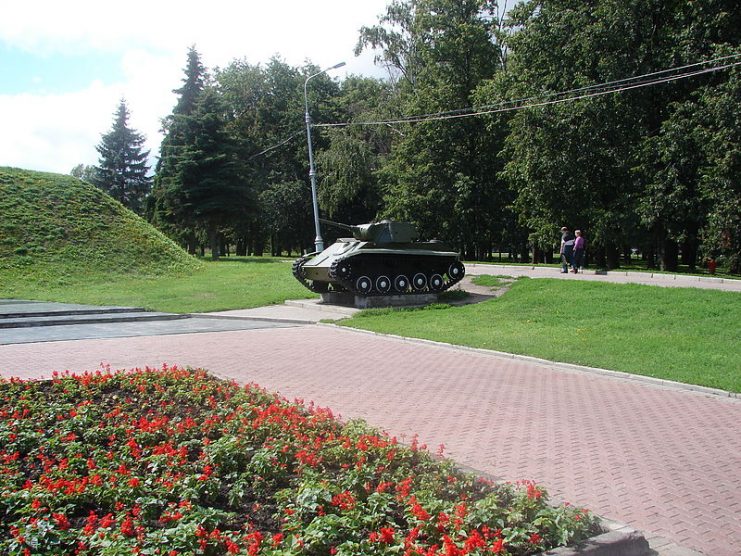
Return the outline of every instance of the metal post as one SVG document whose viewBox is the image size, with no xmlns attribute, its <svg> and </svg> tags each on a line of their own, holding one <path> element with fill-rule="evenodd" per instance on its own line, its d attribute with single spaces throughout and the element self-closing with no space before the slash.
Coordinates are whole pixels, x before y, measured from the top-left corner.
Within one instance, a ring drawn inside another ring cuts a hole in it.
<svg viewBox="0 0 741 556">
<path fill-rule="evenodd" d="M 305 81 L 304 86 L 305 114 L 308 147 L 309 163 L 309 175 L 311 183 L 312 199 L 316 237 L 315 238 L 315 251 L 324 251 L 324 243 L 321 236 L 316 181 L 316 173 L 314 165 L 311 131 L 311 119 L 309 111 L 307 91 L 307 87 L 309 80 L 328 71 L 339 68 L 345 65 L 345 61 L 325 69 L 308 77 Z"/>
</svg>

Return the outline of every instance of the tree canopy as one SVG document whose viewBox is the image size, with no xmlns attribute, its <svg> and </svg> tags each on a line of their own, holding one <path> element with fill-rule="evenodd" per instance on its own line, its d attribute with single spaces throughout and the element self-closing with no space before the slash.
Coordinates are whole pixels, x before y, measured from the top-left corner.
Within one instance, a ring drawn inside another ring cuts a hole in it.
<svg viewBox="0 0 741 556">
<path fill-rule="evenodd" d="M 133 211 L 139 213 L 143 213 L 145 198 L 150 193 L 152 179 L 149 175 L 148 159 L 150 151 L 143 150 L 144 136 L 128 126 L 129 112 L 125 99 L 121 99 L 115 114 L 114 121 L 111 131 L 103 135 L 101 142 L 96 148 L 100 156 L 99 165 L 91 170 L 80 165 L 73 170 L 73 174 L 78 173 L 78 177 L 85 178 Z"/>
<path fill-rule="evenodd" d="M 320 213 L 332 219 L 354 223 L 385 217 L 415 221 L 424 237 L 448 240 L 470 259 L 486 259 L 501 251 L 518 260 L 548 261 L 562 225 L 584 230 L 592 262 L 612 269 L 636 249 L 650 265 L 672 270 L 683 264 L 693 268 L 710 257 L 732 272 L 741 272 L 741 153 L 741 13 L 735 0 L 598 0 L 581 4 L 565 0 L 526 0 L 513 6 L 489 0 L 391 0 L 384 15 L 360 29 L 356 52 L 373 49 L 377 62 L 389 70 L 388 80 L 352 76 L 339 83 L 323 72 L 307 88 L 318 174 Z M 192 48 L 176 105 L 164 123 L 166 133 L 155 183 L 155 219 L 183 242 L 200 241 L 217 233 L 251 253 L 311 250 L 313 234 L 302 87 L 320 69 L 310 63 L 294 68 L 277 57 L 264 66 L 238 60 L 209 74 Z"/>
</svg>

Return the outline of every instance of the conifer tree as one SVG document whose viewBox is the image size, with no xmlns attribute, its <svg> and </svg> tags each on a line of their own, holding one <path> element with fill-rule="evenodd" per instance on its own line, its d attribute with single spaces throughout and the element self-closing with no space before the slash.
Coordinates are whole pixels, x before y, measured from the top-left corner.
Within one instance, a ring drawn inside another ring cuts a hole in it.
<svg viewBox="0 0 741 556">
<path fill-rule="evenodd" d="M 114 116 L 114 122 L 110 132 L 102 136 L 102 141 L 96 148 L 100 156 L 99 163 L 93 175 L 93 183 L 134 212 L 141 213 L 144 206 L 144 199 L 150 192 L 152 181 L 148 176 L 149 168 L 147 161 L 150 151 L 143 151 L 144 136 L 128 126 L 129 112 L 125 99 L 122 98 Z"/>
<path fill-rule="evenodd" d="M 213 259 L 219 258 L 218 232 L 245 218 L 250 205 L 250 188 L 246 185 L 234 138 L 229 132 L 225 115 L 227 111 L 217 90 L 208 83 L 208 76 L 195 49 L 190 48 L 183 87 L 175 91 L 179 96 L 172 115 L 165 121 L 166 135 L 161 147 L 162 153 L 155 183 L 159 223 L 166 222 L 168 231 L 188 245 L 193 253 L 197 237 L 207 238 Z"/>
<path fill-rule="evenodd" d="M 179 96 L 172 113 L 162 120 L 164 135 L 160 148 L 160 157 L 157 164 L 154 182 L 152 223 L 187 247 L 189 253 L 195 254 L 198 241 L 195 225 L 184 210 L 185 202 L 181 186 L 182 182 L 179 172 L 179 161 L 193 135 L 188 132 L 190 118 L 209 78 L 208 74 L 201 61 L 199 54 L 194 46 L 189 48 L 182 87 L 172 91 Z"/>
</svg>

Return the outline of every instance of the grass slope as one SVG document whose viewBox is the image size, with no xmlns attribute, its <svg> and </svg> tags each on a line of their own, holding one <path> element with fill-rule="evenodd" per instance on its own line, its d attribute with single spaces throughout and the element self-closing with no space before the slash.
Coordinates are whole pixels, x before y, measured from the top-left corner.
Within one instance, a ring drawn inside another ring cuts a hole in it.
<svg viewBox="0 0 741 556">
<path fill-rule="evenodd" d="M 254 307 L 282 302 L 286 299 L 315 297 L 292 278 L 290 265 L 277 258 L 227 258 L 215 263 L 200 261 L 192 257 L 145 221 L 93 186 L 70 176 L 0 167 L 0 297 L 97 304 L 137 305 L 155 310 L 177 312 L 199 312 Z"/>
<path fill-rule="evenodd" d="M 698 289 L 568 281 L 549 279 L 521 279 L 502 297 L 479 304 L 460 307 L 436 306 L 420 310 L 380 310 L 364 312 L 341 324 L 362 329 L 538 357 L 544 359 L 609 369 L 741 392 L 741 313 L 738 293 Z"/>
<path fill-rule="evenodd" d="M 69 274 L 112 274 L 159 275 L 197 269 L 200 264 L 153 227 L 94 186 L 70 176 L 0 167 L 0 267 L 4 271 L 21 279 L 25 277 L 54 284 L 64 280 Z"/>
</svg>

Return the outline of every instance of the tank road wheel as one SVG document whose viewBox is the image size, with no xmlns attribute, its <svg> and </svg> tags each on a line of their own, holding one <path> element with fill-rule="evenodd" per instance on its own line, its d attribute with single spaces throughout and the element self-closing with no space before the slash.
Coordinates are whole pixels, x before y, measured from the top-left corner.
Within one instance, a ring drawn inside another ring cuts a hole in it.
<svg viewBox="0 0 741 556">
<path fill-rule="evenodd" d="M 431 276 L 429 280 L 429 286 L 431 291 L 437 292 L 442 290 L 444 283 L 443 277 L 439 274 L 436 273 Z"/>
<path fill-rule="evenodd" d="M 381 275 L 376 279 L 375 284 L 376 289 L 379 293 L 386 294 L 391 290 L 392 285 L 391 281 L 387 276 Z"/>
<path fill-rule="evenodd" d="M 463 278 L 465 274 L 465 268 L 463 264 L 459 261 L 455 261 L 449 266 L 448 271 L 448 275 L 451 280 L 457 281 Z"/>
<path fill-rule="evenodd" d="M 397 292 L 404 293 L 408 290 L 410 283 L 408 279 L 405 275 L 399 275 L 394 278 L 394 288 Z"/>
<path fill-rule="evenodd" d="M 412 285 L 415 291 L 419 291 L 424 290 L 427 286 L 427 277 L 422 273 L 418 273 L 413 276 Z"/>
<path fill-rule="evenodd" d="M 367 276 L 361 276 L 356 280 L 355 285 L 355 289 L 361 294 L 366 295 L 370 293 L 373 287 L 373 283 L 371 279 Z"/>
</svg>

